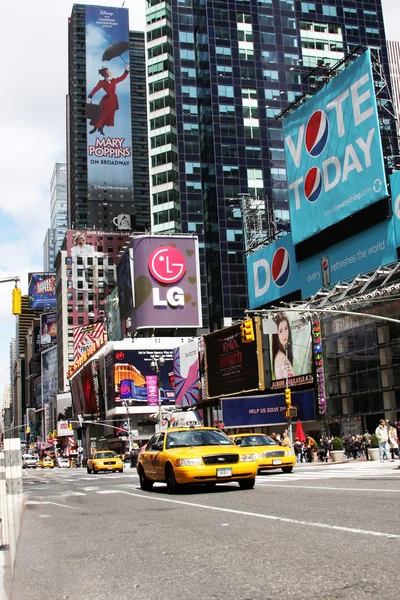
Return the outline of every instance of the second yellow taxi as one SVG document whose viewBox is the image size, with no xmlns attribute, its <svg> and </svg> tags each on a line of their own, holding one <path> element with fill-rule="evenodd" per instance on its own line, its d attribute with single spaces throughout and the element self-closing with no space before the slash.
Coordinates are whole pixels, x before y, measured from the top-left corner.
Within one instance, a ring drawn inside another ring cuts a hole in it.
<svg viewBox="0 0 400 600">
<path fill-rule="evenodd" d="M 258 466 L 254 449 L 237 447 L 227 435 L 218 429 L 206 427 L 171 428 L 153 436 L 139 456 L 137 467 L 142 490 L 150 491 L 155 482 L 165 482 L 169 493 L 176 493 L 181 490 L 184 484 L 205 484 L 212 489 L 217 483 L 238 482 L 241 489 L 250 489 L 254 487 Z"/>
<path fill-rule="evenodd" d="M 274 469 L 281 468 L 284 473 L 289 473 L 293 470 L 296 460 L 294 452 L 291 447 L 284 447 L 279 445 L 271 438 L 264 434 L 245 433 L 230 436 L 237 446 L 249 452 L 257 452 L 258 472 Z"/>
<path fill-rule="evenodd" d="M 122 461 L 115 452 L 108 450 L 102 450 L 94 453 L 92 457 L 88 459 L 87 464 L 87 473 L 97 473 L 101 471 L 112 471 L 123 472 L 123 463 Z"/>
<path fill-rule="evenodd" d="M 45 457 L 41 460 L 40 465 L 41 468 L 54 468 L 54 462 L 49 456 Z"/>
</svg>

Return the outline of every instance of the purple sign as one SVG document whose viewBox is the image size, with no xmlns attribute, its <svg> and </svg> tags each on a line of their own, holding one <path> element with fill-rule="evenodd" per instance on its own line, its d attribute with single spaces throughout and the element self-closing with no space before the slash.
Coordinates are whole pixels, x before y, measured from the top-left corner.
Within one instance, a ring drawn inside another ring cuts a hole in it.
<svg viewBox="0 0 400 600">
<path fill-rule="evenodd" d="M 151 327 L 165 328 L 178 327 L 201 327 L 202 323 L 198 245 L 197 237 L 184 236 L 138 236 L 133 239 L 134 289 L 134 309 L 129 313 L 132 323 L 132 330 Z"/>
<path fill-rule="evenodd" d="M 151 406 L 158 406 L 158 392 L 157 375 L 147 375 L 146 378 L 147 391 L 148 405 Z"/>
</svg>

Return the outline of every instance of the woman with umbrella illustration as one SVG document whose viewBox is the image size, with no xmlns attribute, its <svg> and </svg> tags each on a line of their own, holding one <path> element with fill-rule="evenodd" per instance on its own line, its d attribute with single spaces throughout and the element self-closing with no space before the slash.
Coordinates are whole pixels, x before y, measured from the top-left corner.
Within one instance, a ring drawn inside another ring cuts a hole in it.
<svg viewBox="0 0 400 600">
<path fill-rule="evenodd" d="M 93 97 L 100 89 L 104 90 L 105 94 L 102 98 L 99 105 L 101 110 L 100 118 L 95 120 L 92 118 L 90 124 L 94 128 L 88 132 L 91 134 L 97 131 L 104 136 L 103 126 L 114 127 L 114 119 L 115 113 L 119 108 L 118 97 L 116 93 L 116 88 L 117 84 L 123 81 L 129 75 L 129 65 L 126 65 L 124 73 L 120 77 L 112 78 L 110 70 L 104 67 L 98 70 L 99 74 L 103 77 L 92 90 L 88 96 L 89 100 L 91 101 Z"/>
</svg>

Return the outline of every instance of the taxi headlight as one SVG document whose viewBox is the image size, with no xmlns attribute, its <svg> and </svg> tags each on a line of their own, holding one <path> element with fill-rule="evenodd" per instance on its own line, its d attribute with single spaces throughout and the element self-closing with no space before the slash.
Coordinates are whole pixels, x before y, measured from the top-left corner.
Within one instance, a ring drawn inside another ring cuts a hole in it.
<svg viewBox="0 0 400 600">
<path fill-rule="evenodd" d="M 294 456 L 294 452 L 291 448 L 290 450 L 285 450 L 285 456 Z"/>
<path fill-rule="evenodd" d="M 252 462 L 256 460 L 256 456 L 258 455 L 252 454 L 242 454 L 244 455 L 240 455 L 240 461 L 243 462 Z"/>
<path fill-rule="evenodd" d="M 263 457 L 263 453 L 257 453 L 253 455 L 255 460 L 262 459 Z"/>
<path fill-rule="evenodd" d="M 177 466 L 198 466 L 202 464 L 202 459 L 200 458 L 188 458 L 184 459 L 176 459 L 175 464 Z"/>
</svg>

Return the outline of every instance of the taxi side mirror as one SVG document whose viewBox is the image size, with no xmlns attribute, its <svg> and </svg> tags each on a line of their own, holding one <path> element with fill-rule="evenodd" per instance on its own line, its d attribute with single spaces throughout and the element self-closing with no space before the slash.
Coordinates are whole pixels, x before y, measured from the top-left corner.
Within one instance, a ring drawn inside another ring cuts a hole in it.
<svg viewBox="0 0 400 600">
<path fill-rule="evenodd" d="M 240 438 L 236 438 L 235 440 L 235 444 L 239 446 L 242 444 L 242 439 Z"/>
</svg>

